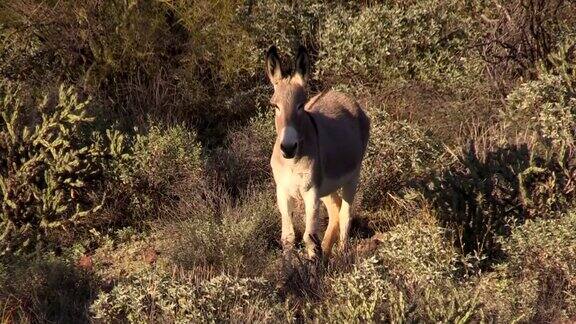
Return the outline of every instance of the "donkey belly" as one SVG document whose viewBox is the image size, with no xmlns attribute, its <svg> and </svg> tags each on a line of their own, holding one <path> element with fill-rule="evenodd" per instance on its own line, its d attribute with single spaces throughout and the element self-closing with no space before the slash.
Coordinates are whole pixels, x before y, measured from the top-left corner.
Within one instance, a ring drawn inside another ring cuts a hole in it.
<svg viewBox="0 0 576 324">
<path fill-rule="evenodd" d="M 318 142 L 319 140 L 318 151 L 321 167 L 322 179 L 332 179 L 327 181 L 328 186 L 337 181 L 340 185 L 350 180 L 351 175 L 357 174 L 363 159 L 365 146 L 362 135 L 358 118 L 350 115 L 344 108 L 337 116 L 330 116 L 317 112 L 313 114 L 317 124 Z"/>
<path fill-rule="evenodd" d="M 316 188 L 318 192 L 319 197 L 323 197 L 327 196 L 336 191 L 349 182 L 353 180 L 358 176 L 360 169 L 358 168 L 348 173 L 344 174 L 340 177 L 334 178 L 326 177 L 322 178 L 322 181 L 318 187 Z"/>
<path fill-rule="evenodd" d="M 320 141 L 325 145 L 320 147 L 321 174 L 318 189 L 321 196 L 327 195 L 337 190 L 347 183 L 357 178 L 359 174 L 364 153 L 363 146 L 359 132 L 354 129 L 342 127 L 340 133 L 332 137 L 327 136 Z"/>
</svg>

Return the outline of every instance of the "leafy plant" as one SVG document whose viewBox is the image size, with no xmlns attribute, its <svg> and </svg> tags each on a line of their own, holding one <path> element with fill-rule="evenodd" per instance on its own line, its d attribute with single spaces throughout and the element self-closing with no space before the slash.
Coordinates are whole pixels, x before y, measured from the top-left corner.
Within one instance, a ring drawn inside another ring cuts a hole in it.
<svg viewBox="0 0 576 324">
<path fill-rule="evenodd" d="M 321 27 L 319 39 L 320 49 L 318 63 L 319 75 L 324 78 L 348 78 L 358 82 L 376 84 L 384 80 L 405 81 L 413 78 L 428 81 L 461 83 L 468 79 L 468 75 L 477 75 L 479 70 L 478 60 L 466 50 L 478 31 L 472 15 L 478 8 L 466 5 L 462 0 L 448 1 L 426 0 L 427 1 L 389 2 L 374 4 L 357 11 L 337 7 L 330 11 Z"/>
<path fill-rule="evenodd" d="M 381 321 L 394 322 L 465 322 L 483 318 L 475 289 L 461 284 L 454 280 L 457 253 L 444 238 L 443 230 L 432 224 L 418 220 L 398 226 L 378 236 L 379 245 L 373 256 L 358 263 L 351 272 L 342 273 L 333 278 L 327 279 L 326 292 L 319 304 L 309 304 L 307 310 L 310 316 L 320 318 L 322 322 L 342 321 L 347 322 Z"/>
<path fill-rule="evenodd" d="M 268 282 L 260 278 L 243 279 L 222 275 L 209 280 L 197 283 L 188 281 L 184 278 L 174 277 L 165 272 L 150 270 L 131 277 L 115 286 L 109 293 L 102 292 L 90 307 L 96 318 L 106 321 L 127 321 L 133 323 L 148 321 L 201 322 L 217 322 L 226 321 L 232 318 L 243 321 L 261 321 L 270 320 L 281 313 L 282 308 L 276 303 L 276 297 Z"/>
<path fill-rule="evenodd" d="M 361 192 L 364 208 L 371 210 L 377 210 L 390 201 L 390 193 L 398 193 L 407 188 L 418 179 L 425 175 L 442 161 L 442 150 L 430 135 L 418 128 L 406 122 L 392 120 L 389 115 L 381 111 L 377 111 L 371 118 L 371 127 L 370 140 L 365 159 L 363 163 Z"/>
<path fill-rule="evenodd" d="M 574 297 L 576 290 L 574 274 L 575 265 L 573 256 L 576 245 L 575 230 L 576 220 L 574 212 L 570 211 L 558 219 L 548 220 L 542 219 L 530 220 L 521 226 L 514 227 L 509 238 L 499 238 L 507 257 L 506 262 L 497 266 L 495 272 L 486 275 L 483 279 L 480 300 L 484 305 L 484 310 L 489 317 L 509 321 L 519 320 L 532 322 L 537 321 L 545 322 L 554 319 L 567 320 L 575 315 L 576 310 Z"/>
</svg>

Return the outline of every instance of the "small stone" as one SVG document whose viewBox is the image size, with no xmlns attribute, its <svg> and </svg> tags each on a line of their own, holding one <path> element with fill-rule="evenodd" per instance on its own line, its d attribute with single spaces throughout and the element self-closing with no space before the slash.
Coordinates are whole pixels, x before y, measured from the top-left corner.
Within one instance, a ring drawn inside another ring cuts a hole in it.
<svg viewBox="0 0 576 324">
<path fill-rule="evenodd" d="M 77 265 L 80 269 L 87 270 L 91 270 L 93 267 L 93 261 L 91 257 L 86 255 L 84 255 L 78 260 Z"/>
<path fill-rule="evenodd" d="M 144 261 L 149 264 L 151 264 L 155 263 L 158 257 L 158 253 L 157 252 L 154 248 L 150 247 L 144 251 Z"/>
</svg>

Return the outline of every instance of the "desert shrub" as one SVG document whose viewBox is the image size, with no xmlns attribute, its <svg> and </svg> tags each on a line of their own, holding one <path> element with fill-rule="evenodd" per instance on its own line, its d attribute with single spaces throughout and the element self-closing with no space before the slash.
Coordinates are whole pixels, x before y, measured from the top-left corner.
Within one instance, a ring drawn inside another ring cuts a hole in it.
<svg viewBox="0 0 576 324">
<path fill-rule="evenodd" d="M 197 138 L 196 132 L 182 125 L 162 126 L 153 122 L 146 133 L 138 134 L 132 137 L 129 146 L 130 154 L 123 159 L 112 165 L 108 171 L 114 181 L 110 185 L 110 198 L 105 206 L 105 213 L 111 214 L 111 219 L 116 219 L 122 224 L 129 224 L 147 219 L 167 216 L 172 214 L 178 204 L 185 203 L 192 205 L 203 199 L 208 199 L 202 194 L 211 190 L 208 186 L 210 182 L 209 177 L 204 175 L 204 161 L 202 157 L 202 147 Z"/>
<path fill-rule="evenodd" d="M 152 187 L 161 192 L 166 192 L 171 186 L 175 186 L 175 182 L 184 181 L 183 178 L 196 176 L 203 169 L 203 162 L 201 158 L 202 146 L 198 141 L 195 132 L 181 125 L 166 127 L 161 127 L 157 125 L 153 125 L 148 131 L 146 135 L 138 137 L 134 145 L 134 152 L 136 177 L 144 179 Z"/>
<path fill-rule="evenodd" d="M 122 95 L 131 96 L 120 103 L 149 103 L 172 106 L 174 102 L 161 103 L 161 99 L 173 96 L 175 87 L 182 91 L 186 90 L 186 95 L 176 98 L 202 101 L 215 94 L 213 90 L 247 90 L 254 85 L 256 69 L 260 69 L 261 50 L 266 49 L 272 42 L 286 49 L 296 48 L 301 43 L 315 49 L 317 29 L 323 15 L 331 6 L 316 0 L 289 4 L 281 1 L 246 1 L 230 0 L 215 2 L 182 0 L 160 1 L 136 1 L 129 3 L 114 0 L 89 3 L 63 1 L 54 5 L 34 0 L 20 0 L 2 5 L 0 20 L 5 41 L 0 52 L 11 63 L 2 65 L 1 71 L 9 78 L 27 78 L 26 71 L 62 73 L 65 78 L 81 79 L 91 86 L 117 86 L 117 93 L 108 93 L 120 100 Z M 141 99 L 129 94 L 129 90 L 138 89 Z M 348 7 L 360 7 L 353 1 L 348 1 Z M 236 82 L 238 76 L 253 82 Z M 156 96 L 147 91 L 158 91 Z M 175 72 L 174 76 L 166 72 Z"/>
<path fill-rule="evenodd" d="M 266 2 L 258 1 L 247 1 L 243 8 L 243 12 L 246 16 L 247 20 L 248 29 L 254 36 L 256 42 L 261 49 L 266 49 L 272 43 L 276 44 L 278 47 L 287 51 L 295 49 L 300 45 L 305 45 L 313 49 L 317 48 L 317 35 L 319 26 L 325 13 L 331 6 L 338 7 L 341 5 L 335 3 L 330 6 L 317 0 L 308 0 L 295 3 L 289 3 L 275 0 Z"/>
<path fill-rule="evenodd" d="M 378 260 L 373 257 L 356 265 L 352 272 L 339 277 L 334 278 L 330 283 L 330 297 L 331 303 L 327 303 L 319 307 L 310 306 L 315 316 L 321 317 L 322 322 L 379 321 L 387 320 L 384 313 L 389 310 L 386 307 L 386 301 L 392 297 L 393 299 L 396 292 L 381 274 L 382 270 Z"/>
<path fill-rule="evenodd" d="M 240 1 L 134 1 L 129 3 L 122 1 L 99 1 L 87 3 L 64 1 L 54 4 L 32 0 L 19 0 L 2 6 L 2 35 L 4 42 L 0 48 L 0 57 L 4 58 L 0 66 L 2 76 L 12 80 L 25 80 L 38 87 L 63 79 L 79 84 L 107 109 L 96 111 L 104 117 L 117 120 L 127 128 L 145 122 L 149 114 L 160 120 L 175 122 L 186 121 L 197 126 L 201 136 L 214 141 L 213 137 L 223 138 L 227 123 L 250 115 L 254 103 L 250 95 L 253 87 L 261 53 L 256 50 L 238 15 Z"/>
<path fill-rule="evenodd" d="M 255 49 L 250 35 L 245 30 L 238 12 L 243 1 L 229 0 L 217 2 L 207 1 L 174 0 L 158 3 L 174 11 L 175 16 L 180 18 L 180 22 L 185 29 L 189 38 L 187 41 L 191 46 L 186 54 L 184 61 L 191 70 L 201 74 L 205 72 L 212 73 L 213 81 L 221 82 L 225 85 L 238 85 L 236 77 L 246 77 L 254 74 L 258 64 L 259 54 Z M 209 67 L 215 69 L 214 71 L 202 71 Z"/>
<path fill-rule="evenodd" d="M 88 84 L 97 86 L 109 76 L 124 71 L 136 71 L 141 67 L 155 69 L 159 67 L 159 52 L 176 41 L 179 37 L 159 37 L 166 31 L 172 32 L 165 20 L 164 13 L 159 3 L 138 1 L 131 4 L 115 1 L 87 3 L 79 3 L 72 1 L 64 1 L 54 5 L 38 1 L 21 0 L 4 5 L 5 19 L 3 23 L 10 36 L 6 38 L 6 50 L 13 44 L 23 43 L 22 50 L 18 51 L 13 50 L 7 53 L 7 58 L 23 56 L 9 65 L 13 69 L 5 76 L 9 78 L 30 78 L 25 73 L 29 68 L 38 73 L 43 69 L 51 72 L 47 76 L 59 76 L 74 80 L 84 77 Z M 51 63 L 40 67 L 34 65 L 34 60 L 47 61 Z"/>
<path fill-rule="evenodd" d="M 574 56 L 574 47 L 569 43 L 560 47 L 556 52 L 551 54 L 548 59 L 552 67 L 548 68 L 543 66 L 538 69 L 538 75 L 536 79 L 522 84 L 508 95 L 507 104 L 501 112 L 501 118 L 510 133 L 528 131 L 531 136 L 535 137 L 538 145 L 548 150 L 553 149 L 561 152 L 574 144 L 576 124 L 576 84 L 575 80 L 576 74 L 576 62 Z"/>
<path fill-rule="evenodd" d="M 420 221 L 414 220 L 405 224 L 398 225 L 388 232 L 378 235 L 378 241 L 382 248 L 377 251 L 377 255 L 382 261 L 384 266 L 393 277 L 402 277 L 410 284 L 427 282 L 431 283 L 451 278 L 455 267 L 455 262 L 458 257 L 456 251 L 445 238 L 446 231 L 432 224 Z"/>
<path fill-rule="evenodd" d="M 448 81 L 461 85 L 468 75 L 477 75 L 479 71 L 478 60 L 468 53 L 467 47 L 478 31 L 472 18 L 473 12 L 479 9 L 468 5 L 461 1 L 432 1 L 392 2 L 374 4 L 357 11 L 337 7 L 329 13 L 322 25 L 319 38 L 320 48 L 318 63 L 318 69 L 321 76 L 330 79 L 347 79 L 359 82 L 378 84 L 385 80 L 392 80 L 396 82 L 413 78 L 428 81 Z"/>
<path fill-rule="evenodd" d="M 568 90 L 562 82 L 561 77 L 552 75 L 543 75 L 536 81 L 530 81 L 522 85 L 508 96 L 508 105 L 503 113 L 503 118 L 509 122 L 514 124 L 509 127 L 522 128 L 528 128 L 527 130 L 538 136 L 539 142 L 544 145 L 550 147 L 562 148 L 573 144 L 574 140 L 574 127 L 576 124 L 575 111 L 576 113 L 576 98 L 568 96 Z"/>
<path fill-rule="evenodd" d="M 439 216 L 445 225 L 455 230 L 455 243 L 466 253 L 475 252 L 477 257 L 488 256 L 487 262 L 492 262 L 501 254 L 500 245 L 495 239 L 497 235 L 507 235 L 510 231 L 510 225 L 534 217 L 553 217 L 570 205 L 572 195 L 570 190 L 574 167 L 570 157 L 559 160 L 534 156 L 532 148 L 527 144 L 505 144 L 501 147 L 488 143 L 471 143 L 456 156 L 457 162 L 437 173 L 424 190 L 440 211 Z"/>
<path fill-rule="evenodd" d="M 206 213 L 202 210 L 186 210 L 184 214 L 178 216 L 179 221 L 171 221 L 165 224 L 161 230 L 170 239 L 163 244 L 164 248 L 169 256 L 178 264 L 191 268 L 198 266 L 210 266 L 228 273 L 243 274 L 257 274 L 264 270 L 274 256 L 273 250 L 278 246 L 277 240 L 280 232 L 279 217 L 275 216 L 276 208 L 273 192 L 268 191 L 264 192 L 248 191 L 240 202 L 235 204 L 225 200 L 225 196 L 220 198 L 220 205 L 211 209 L 212 213 Z"/>
<path fill-rule="evenodd" d="M 488 277 L 485 289 L 481 296 L 487 314 L 505 321 L 520 319 L 532 322 L 536 321 L 543 322 L 554 320 L 567 320 L 573 317 L 576 311 L 574 298 L 576 289 L 574 273 L 576 266 L 574 262 L 575 234 L 576 219 L 572 211 L 558 220 L 529 220 L 524 225 L 513 228 L 510 238 L 501 239 L 503 248 L 507 255 L 507 262 L 499 266 L 496 272 Z"/>
<path fill-rule="evenodd" d="M 174 277 L 164 272 L 157 272 L 152 270 L 136 274 L 115 286 L 109 293 L 101 292 L 90 308 L 95 318 L 107 321 L 152 322 L 156 321 L 191 322 L 218 322 L 234 320 L 250 322 L 255 321 L 269 321 L 273 318 L 278 318 L 282 311 L 281 307 L 270 284 L 261 278 L 238 278 L 222 275 L 203 282 L 191 282 L 185 278 Z"/>
<path fill-rule="evenodd" d="M 428 322 L 446 321 L 450 322 L 459 321 L 465 322 L 475 319 L 481 319 L 480 305 L 477 299 L 477 289 L 472 283 L 459 281 L 459 275 L 464 271 L 462 263 L 467 263 L 468 259 L 462 257 L 447 238 L 449 234 L 448 230 L 443 228 L 424 211 L 422 220 L 410 222 L 399 226 L 389 233 L 384 234 L 381 238 L 381 247 L 376 254 L 382 258 L 384 267 L 389 271 L 390 277 L 405 297 L 405 317 Z"/>
<path fill-rule="evenodd" d="M 410 183 L 427 174 L 441 158 L 442 152 L 441 148 L 426 132 L 403 121 L 393 121 L 385 112 L 377 111 L 371 115 L 371 128 L 370 141 L 363 164 L 362 177 L 362 183 L 360 187 L 363 207 L 369 210 L 374 210 L 389 202 L 389 194 L 401 194 L 402 189 L 407 187 Z"/>
<path fill-rule="evenodd" d="M 0 133 L 0 189 L 2 195 L 1 228 L 3 229 L 2 244 L 6 249 L 35 248 L 35 244 L 81 221 L 101 208 L 103 196 L 101 190 L 101 178 L 110 160 L 123 154 L 123 137 L 116 132 L 109 131 L 104 138 L 95 132 L 90 140 L 83 136 L 84 127 L 90 125 L 94 119 L 87 114 L 88 100 L 80 100 L 72 88 L 60 87 L 58 100 L 50 101 L 47 96 L 38 106 L 32 103 L 28 105 L 19 99 L 18 89 L 4 83 L 1 90 L 2 99 Z"/>
<path fill-rule="evenodd" d="M 88 315 L 86 311 L 96 290 L 95 280 L 88 274 L 74 267 L 74 265 L 50 255 L 46 255 L 39 258 L 24 259 L 18 258 L 5 259 L 0 263 L 0 267 L 4 270 L 0 278 L 0 314 L 2 321 L 11 322 L 55 322 L 59 323 L 81 321 L 88 321 Z"/>
<path fill-rule="evenodd" d="M 557 46 L 567 39 L 576 36 L 573 27 L 576 22 L 575 7 L 574 2 L 562 0 L 542 1 L 515 0 L 499 3 L 493 3 L 486 6 L 479 20 L 486 32 L 479 41 L 482 55 L 489 65 L 491 71 L 490 75 L 497 83 L 501 83 L 511 77 L 524 76 L 533 76 L 537 66 L 541 60 L 545 60 L 549 54 L 555 51 Z"/>
<path fill-rule="evenodd" d="M 474 287 L 470 287 L 453 280 L 454 269 L 456 265 L 457 253 L 448 241 L 444 240 L 444 231 L 432 223 L 414 221 L 394 228 L 378 237 L 380 245 L 374 256 L 361 262 L 349 273 L 344 273 L 328 280 L 327 291 L 322 303 L 312 308 L 311 313 L 326 322 L 342 321 L 346 322 L 381 321 L 403 322 L 407 321 L 442 322 L 465 321 L 482 318 Z"/>
<path fill-rule="evenodd" d="M 211 165 L 215 168 L 224 184 L 225 188 L 234 196 L 241 194 L 247 188 L 251 186 L 267 186 L 272 183 L 272 178 L 270 164 L 270 159 L 275 140 L 274 119 L 273 113 L 268 109 L 251 119 L 248 125 L 236 129 L 230 132 L 223 148 L 217 149 L 212 156 L 212 161 Z"/>
<path fill-rule="evenodd" d="M 576 169 L 574 162 L 574 133 L 575 117 L 574 81 L 571 77 L 573 64 L 569 59 L 567 47 L 561 47 L 559 54 L 551 57 L 552 69 L 541 68 L 538 79 L 522 84 L 508 96 L 507 103 L 501 114 L 501 123 L 484 135 L 478 137 L 460 152 L 454 153 L 457 162 L 438 174 L 429 191 L 433 193 L 431 197 L 442 211 L 441 215 L 446 223 L 457 230 L 464 251 L 486 252 L 493 257 L 500 253 L 499 243 L 495 239 L 497 235 L 509 235 L 511 224 L 530 218 L 541 217 L 548 218 L 557 216 L 573 204 Z"/>
</svg>

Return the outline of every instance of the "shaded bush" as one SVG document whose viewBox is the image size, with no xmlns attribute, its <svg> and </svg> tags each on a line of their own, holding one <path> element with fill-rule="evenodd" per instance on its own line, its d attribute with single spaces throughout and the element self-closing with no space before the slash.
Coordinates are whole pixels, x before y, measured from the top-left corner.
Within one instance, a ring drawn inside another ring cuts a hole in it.
<svg viewBox="0 0 576 324">
<path fill-rule="evenodd" d="M 90 275 L 79 270 L 67 262 L 52 256 L 45 256 L 37 259 L 24 259 L 4 258 L 0 263 L 0 312 L 1 320 L 7 322 L 49 322 L 62 323 L 82 321 L 88 321 L 88 315 L 87 310 L 97 289 L 95 280 Z"/>
<path fill-rule="evenodd" d="M 104 117 L 117 120 L 126 128 L 145 122 L 149 113 L 159 120 L 187 122 L 198 126 L 202 138 L 223 137 L 227 123 L 250 114 L 253 103 L 250 97 L 241 94 L 253 90 L 259 54 L 238 16 L 240 1 L 136 1 L 129 3 L 117 0 L 82 3 L 75 1 L 62 1 L 56 5 L 34 0 L 20 0 L 2 5 L 1 27 L 4 43 L 0 48 L 0 75 L 11 80 L 24 80 L 38 88 L 55 81 L 66 80 L 80 85 L 107 109 L 98 113 Z"/>
<path fill-rule="evenodd" d="M 248 125 L 231 131 L 228 136 L 224 147 L 215 151 L 211 157 L 212 167 L 215 168 L 224 184 L 225 188 L 235 197 L 251 186 L 265 186 L 267 187 L 273 183 L 270 164 L 270 159 L 276 135 L 274 125 L 274 117 L 271 110 L 268 110 L 252 118 Z"/>
<path fill-rule="evenodd" d="M 515 0 L 517 1 L 495 2 L 486 7 L 479 21 L 481 21 L 485 32 L 480 40 L 481 54 L 488 63 L 491 70 L 490 76 L 498 83 L 504 83 L 512 77 L 525 76 L 535 76 L 535 69 L 541 60 L 545 60 L 549 54 L 555 51 L 557 46 L 567 39 L 576 36 L 573 27 L 576 22 L 575 5 L 572 1 L 558 0 L 538 0 L 534 1 L 528 0 Z"/>
<path fill-rule="evenodd" d="M 458 157 L 458 162 L 435 177 L 427 190 L 429 196 L 440 210 L 440 215 L 445 225 L 455 230 L 455 240 L 465 253 L 474 252 L 479 257 L 485 253 L 491 258 L 498 257 L 501 245 L 494 239 L 499 235 L 508 235 L 512 224 L 523 221 L 528 218 L 541 217 L 549 218 L 571 205 L 573 195 L 572 184 L 575 172 L 572 154 L 568 154 L 564 160 L 546 159 L 533 155 L 533 151 L 527 144 L 519 145 L 506 145 L 502 147 L 481 148 L 473 142 Z"/>
</svg>

